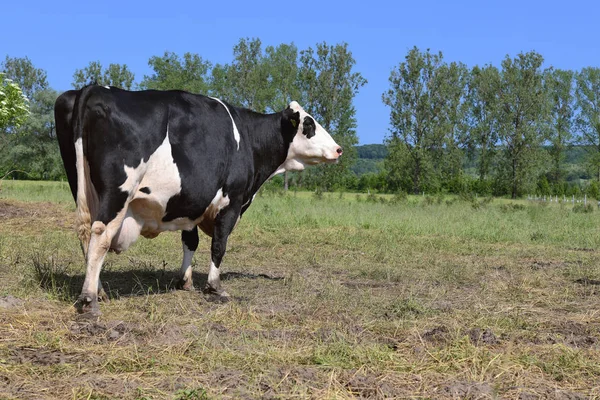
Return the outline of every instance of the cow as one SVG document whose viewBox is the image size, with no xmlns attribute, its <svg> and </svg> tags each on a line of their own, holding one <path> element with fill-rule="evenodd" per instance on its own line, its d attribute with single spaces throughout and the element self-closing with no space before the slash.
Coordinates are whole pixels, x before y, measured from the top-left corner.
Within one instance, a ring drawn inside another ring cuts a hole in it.
<svg viewBox="0 0 600 400">
<path fill-rule="evenodd" d="M 220 99 L 181 91 L 128 91 L 113 87 L 91 85 L 82 89 L 68 91 L 59 96 L 55 104 L 56 130 L 60 149 L 70 188 L 76 203 L 76 228 L 86 261 L 85 282 L 75 306 L 80 313 L 100 314 L 98 299 L 107 297 L 98 278 L 107 251 L 124 252 L 141 235 L 150 239 L 165 231 L 182 231 L 183 260 L 181 266 L 179 287 L 185 290 L 194 290 L 192 275 L 192 258 L 199 242 L 198 227 L 211 238 L 211 259 L 207 281 L 203 291 L 224 298 L 229 296 L 220 283 L 220 266 L 226 250 L 228 237 L 253 200 L 260 187 L 272 176 L 288 171 L 301 171 L 308 165 L 338 162 L 343 151 L 325 129 L 294 100 L 281 113 L 265 114 L 234 106 Z"/>
</svg>

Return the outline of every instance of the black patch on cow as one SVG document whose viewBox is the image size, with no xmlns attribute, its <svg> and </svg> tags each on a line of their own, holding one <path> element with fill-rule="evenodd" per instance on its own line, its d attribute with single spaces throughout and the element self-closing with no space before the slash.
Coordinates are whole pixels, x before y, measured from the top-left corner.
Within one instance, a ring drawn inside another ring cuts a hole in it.
<svg viewBox="0 0 600 400">
<path fill-rule="evenodd" d="M 141 192 L 149 195 L 151 192 L 151 191 L 149 187 L 144 187 L 139 190 Z"/>
<path fill-rule="evenodd" d="M 309 139 L 315 136 L 316 126 L 314 119 L 308 116 L 304 118 L 303 125 L 303 132 L 305 136 Z"/>
<path fill-rule="evenodd" d="M 283 111 L 283 115 L 282 122 L 283 122 L 282 127 L 284 131 L 291 125 L 291 130 L 295 133 L 300 123 L 300 113 L 288 107 Z"/>
</svg>

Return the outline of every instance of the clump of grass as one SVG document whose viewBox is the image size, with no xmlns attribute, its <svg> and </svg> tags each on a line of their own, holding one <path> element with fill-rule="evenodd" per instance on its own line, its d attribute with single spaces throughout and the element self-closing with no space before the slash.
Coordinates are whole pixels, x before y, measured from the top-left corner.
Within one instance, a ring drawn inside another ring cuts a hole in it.
<svg viewBox="0 0 600 400">
<path fill-rule="evenodd" d="M 396 205 L 397 204 L 405 203 L 407 201 L 408 197 L 406 192 L 402 191 L 397 191 L 390 200 L 390 204 Z"/>
<path fill-rule="evenodd" d="M 575 205 L 572 210 L 575 213 L 585 213 L 583 214 L 591 213 L 594 211 L 594 207 L 591 203 L 585 204 L 581 204 L 581 203 Z"/>
<path fill-rule="evenodd" d="M 516 203 L 505 203 L 507 204 L 503 204 L 500 206 L 500 210 L 504 212 L 509 212 L 522 211 L 526 209 L 526 206 L 522 204 Z"/>
<path fill-rule="evenodd" d="M 69 301 L 74 298 L 75 294 L 72 289 L 71 284 L 71 278 L 67 273 L 67 265 L 57 263 L 54 256 L 45 258 L 39 253 L 35 253 L 32 258 L 32 263 L 34 271 L 34 276 L 40 287 L 48 292 L 51 297 L 63 301 Z"/>
</svg>

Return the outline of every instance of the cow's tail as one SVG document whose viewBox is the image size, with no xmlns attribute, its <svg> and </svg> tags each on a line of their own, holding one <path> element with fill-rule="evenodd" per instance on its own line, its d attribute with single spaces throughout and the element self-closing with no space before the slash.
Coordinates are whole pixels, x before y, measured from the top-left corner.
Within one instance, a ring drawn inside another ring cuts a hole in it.
<svg viewBox="0 0 600 400">
<path fill-rule="evenodd" d="M 76 229 L 85 256 L 87 257 L 88 248 L 91 236 L 91 226 L 96 214 L 98 206 L 98 196 L 90 177 L 90 171 L 88 161 L 86 155 L 86 147 L 87 140 L 84 129 L 84 115 L 85 105 L 89 96 L 90 87 L 87 87 L 82 90 L 73 110 L 75 158 L 76 158 L 77 183 L 76 204 L 77 204 Z"/>
</svg>

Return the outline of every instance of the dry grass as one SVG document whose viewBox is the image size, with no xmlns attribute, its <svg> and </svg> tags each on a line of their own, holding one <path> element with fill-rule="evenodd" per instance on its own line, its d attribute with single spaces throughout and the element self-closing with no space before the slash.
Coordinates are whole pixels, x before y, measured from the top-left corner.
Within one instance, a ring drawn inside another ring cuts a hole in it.
<svg viewBox="0 0 600 400">
<path fill-rule="evenodd" d="M 454 398 L 575 399 L 600 398 L 600 254 L 600 213 L 581 215 L 564 208 L 527 205 L 513 209 L 494 202 L 476 207 L 464 202 L 421 204 L 422 198 L 396 204 L 356 201 L 354 195 L 316 197 L 301 195 L 259 197 L 232 236 L 224 263 L 224 284 L 234 300 L 225 304 L 209 302 L 200 294 L 173 290 L 181 257 L 178 233 L 166 233 L 153 240 L 141 239 L 127 254 L 109 256 L 101 277 L 113 300 L 101 306 L 103 314 L 99 320 L 78 320 L 72 305 L 83 283 L 82 257 L 72 228 L 72 205 L 68 203 L 43 203 L 0 199 L 0 399 L 137 399 L 292 398 L 344 399 L 357 398 Z M 209 260 L 208 241 L 204 238 L 196 255 L 195 285 L 203 285 Z"/>
</svg>

